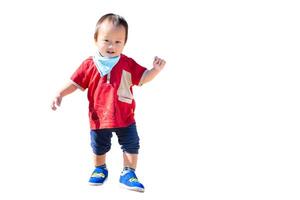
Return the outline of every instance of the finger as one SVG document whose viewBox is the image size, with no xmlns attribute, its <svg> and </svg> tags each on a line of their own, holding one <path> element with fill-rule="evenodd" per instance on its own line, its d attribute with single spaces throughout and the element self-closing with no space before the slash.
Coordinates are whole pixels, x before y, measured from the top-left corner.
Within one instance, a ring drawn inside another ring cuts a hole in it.
<svg viewBox="0 0 300 200">
<path fill-rule="evenodd" d="M 159 66 L 162 62 L 162 59 L 160 58 L 158 58 L 158 60 Z"/>
<path fill-rule="evenodd" d="M 161 65 L 161 59 L 158 59 L 157 64 L 160 65 Z"/>
<path fill-rule="evenodd" d="M 57 106 L 60 106 L 61 102 L 61 99 L 60 98 L 56 98 L 56 102 L 55 102 Z"/>
<path fill-rule="evenodd" d="M 160 65 L 164 65 L 165 61 L 162 59 L 160 59 Z"/>
<path fill-rule="evenodd" d="M 156 57 L 154 57 L 153 64 L 156 64 Z"/>
<path fill-rule="evenodd" d="M 56 110 L 55 103 L 54 101 L 51 106 L 51 109 L 55 111 Z"/>
<path fill-rule="evenodd" d="M 157 65 L 161 59 L 159 57 L 155 56 L 155 60 L 154 60 Z"/>
</svg>

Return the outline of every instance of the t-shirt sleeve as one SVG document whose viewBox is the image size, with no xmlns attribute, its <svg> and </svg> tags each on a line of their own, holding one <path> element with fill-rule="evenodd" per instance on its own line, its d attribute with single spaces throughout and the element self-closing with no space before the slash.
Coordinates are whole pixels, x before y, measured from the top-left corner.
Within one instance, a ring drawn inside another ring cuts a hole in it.
<svg viewBox="0 0 300 200">
<path fill-rule="evenodd" d="M 73 74 L 71 77 L 71 81 L 74 82 L 72 83 L 82 90 L 84 90 L 88 87 L 90 78 L 89 79 L 90 73 L 90 65 L 88 61 L 86 59 L 78 68 Z"/>
<path fill-rule="evenodd" d="M 148 71 L 147 68 L 144 67 L 140 65 L 132 59 L 130 57 L 130 61 L 131 75 L 132 83 L 133 85 L 137 85 L 141 86 L 143 83 L 143 78 L 147 72 Z"/>
</svg>

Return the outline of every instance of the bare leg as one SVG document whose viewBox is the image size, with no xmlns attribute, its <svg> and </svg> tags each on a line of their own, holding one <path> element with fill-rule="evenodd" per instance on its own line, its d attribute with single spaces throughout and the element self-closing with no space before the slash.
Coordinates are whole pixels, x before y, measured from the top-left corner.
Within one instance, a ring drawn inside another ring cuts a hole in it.
<svg viewBox="0 0 300 200">
<path fill-rule="evenodd" d="M 124 167 L 129 167 L 135 169 L 136 169 L 138 157 L 138 154 L 132 154 L 124 152 L 123 155 L 123 159 Z"/>
<path fill-rule="evenodd" d="M 95 167 L 98 166 L 104 165 L 106 160 L 106 154 L 100 155 L 95 155 L 94 153 L 94 163 Z"/>
</svg>

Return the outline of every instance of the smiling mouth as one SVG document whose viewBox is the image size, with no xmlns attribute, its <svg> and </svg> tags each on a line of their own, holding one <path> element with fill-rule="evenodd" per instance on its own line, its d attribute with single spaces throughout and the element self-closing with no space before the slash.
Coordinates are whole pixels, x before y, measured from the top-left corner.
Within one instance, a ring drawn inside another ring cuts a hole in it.
<svg viewBox="0 0 300 200">
<path fill-rule="evenodd" d="M 116 52 L 112 51 L 107 51 L 108 54 L 114 54 Z"/>
</svg>

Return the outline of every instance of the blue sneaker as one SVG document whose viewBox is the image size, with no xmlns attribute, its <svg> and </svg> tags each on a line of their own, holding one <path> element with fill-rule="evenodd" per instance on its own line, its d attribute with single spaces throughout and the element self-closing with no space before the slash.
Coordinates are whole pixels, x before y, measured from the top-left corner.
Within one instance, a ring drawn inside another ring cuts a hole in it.
<svg viewBox="0 0 300 200">
<path fill-rule="evenodd" d="M 91 176 L 89 180 L 89 184 L 92 185 L 101 185 L 106 181 L 108 174 L 108 170 L 106 168 L 102 167 L 96 167 Z"/>
<path fill-rule="evenodd" d="M 140 192 L 144 192 L 144 186 L 139 182 L 135 173 L 133 170 L 124 170 L 121 174 L 119 181 L 122 187 L 126 188 L 127 189 Z"/>
</svg>

